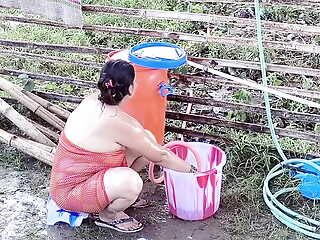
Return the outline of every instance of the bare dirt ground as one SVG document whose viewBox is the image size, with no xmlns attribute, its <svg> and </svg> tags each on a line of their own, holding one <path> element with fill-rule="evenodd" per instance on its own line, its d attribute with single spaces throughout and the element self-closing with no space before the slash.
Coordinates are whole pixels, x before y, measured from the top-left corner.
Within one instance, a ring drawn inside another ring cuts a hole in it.
<svg viewBox="0 0 320 240">
<path fill-rule="evenodd" d="M 46 210 L 45 206 L 47 197 L 47 182 L 43 177 L 43 172 L 38 170 L 18 171 L 8 168 L 0 168 L 0 224 L 1 240 L 17 240 L 42 239 L 59 240 L 66 239 L 70 240 L 81 239 L 111 239 L 132 240 L 143 239 L 154 240 L 177 239 L 217 240 L 232 239 L 222 228 L 221 216 L 219 211 L 216 216 L 203 221 L 184 221 L 176 218 L 169 214 L 166 205 L 164 187 L 163 185 L 155 185 L 147 182 L 144 187 L 144 191 L 142 197 L 150 201 L 151 206 L 143 209 L 129 209 L 127 212 L 144 223 L 145 227 L 141 232 L 134 234 L 123 234 L 107 229 L 103 229 L 94 225 L 91 219 L 85 220 L 81 226 L 82 227 L 72 228 L 65 224 L 58 224 L 54 226 L 46 226 Z M 37 182 L 36 190 L 34 182 Z"/>
</svg>

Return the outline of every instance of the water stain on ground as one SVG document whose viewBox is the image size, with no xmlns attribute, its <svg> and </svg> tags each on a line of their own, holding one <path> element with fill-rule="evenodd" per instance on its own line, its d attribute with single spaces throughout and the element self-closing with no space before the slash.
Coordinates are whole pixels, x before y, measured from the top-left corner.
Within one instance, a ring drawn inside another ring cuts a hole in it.
<svg viewBox="0 0 320 240">
<path fill-rule="evenodd" d="M 214 217 L 201 221 L 183 221 L 172 216 L 168 211 L 165 199 L 164 185 L 156 185 L 146 182 L 143 190 L 142 197 L 150 202 L 152 206 L 142 209 L 128 209 L 127 213 L 134 217 L 143 223 L 145 227 L 141 232 L 133 234 L 127 234 L 119 233 L 115 231 L 95 226 L 92 220 L 86 219 L 80 227 L 72 228 L 63 223 L 52 226 L 46 226 L 46 208 L 47 190 L 46 186 L 40 186 L 42 192 L 36 194 L 34 193 L 31 179 L 40 179 L 42 173 L 38 171 L 15 171 L 11 169 L 0 167 L 0 224 L 1 240 L 22 240 L 41 239 L 59 240 L 66 239 L 70 240 L 89 239 L 110 239 L 129 240 L 146 239 L 150 240 L 183 239 L 209 240 L 213 239 L 218 240 L 230 239 L 230 236 L 223 231 L 220 221 Z M 43 185 L 47 185 L 44 181 Z"/>
</svg>

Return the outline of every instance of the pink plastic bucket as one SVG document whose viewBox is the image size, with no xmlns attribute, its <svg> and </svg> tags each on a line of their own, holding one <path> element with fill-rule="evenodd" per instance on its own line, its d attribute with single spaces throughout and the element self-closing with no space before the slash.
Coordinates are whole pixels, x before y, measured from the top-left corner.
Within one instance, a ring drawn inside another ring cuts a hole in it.
<svg viewBox="0 0 320 240">
<path fill-rule="evenodd" d="M 168 169 L 164 169 L 164 179 L 169 208 L 170 212 L 174 215 L 185 220 L 201 220 L 212 216 L 218 210 L 220 202 L 220 198 L 222 178 L 222 169 L 226 162 L 226 154 L 219 148 L 210 144 L 198 142 L 190 142 L 186 144 L 179 144 L 179 142 L 171 142 L 165 146 L 181 158 L 197 167 L 197 161 L 199 161 L 201 165 L 199 169 L 201 173 L 196 174 L 182 173 Z"/>
</svg>

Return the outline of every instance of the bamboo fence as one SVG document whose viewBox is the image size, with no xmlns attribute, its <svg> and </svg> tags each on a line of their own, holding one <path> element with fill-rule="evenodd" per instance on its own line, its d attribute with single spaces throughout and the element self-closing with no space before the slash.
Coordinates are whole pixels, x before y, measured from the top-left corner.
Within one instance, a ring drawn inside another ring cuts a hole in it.
<svg viewBox="0 0 320 240">
<path fill-rule="evenodd" d="M 20 48 L 28 50 L 49 50 L 60 52 L 64 52 L 84 54 L 107 54 L 113 51 L 117 51 L 118 49 L 103 48 L 91 47 L 78 47 L 62 45 L 58 45 L 38 43 L 18 41 L 0 39 L 0 46 L 7 47 Z M 204 58 L 194 57 L 190 56 L 189 59 L 200 64 L 209 65 L 214 65 L 217 69 L 225 67 L 248 69 L 260 70 L 260 62 L 245 61 L 210 58 Z M 57 57 L 47 56 L 43 54 L 34 54 L 26 52 L 7 50 L 0 50 L 0 53 L 4 55 L 13 55 L 18 57 L 22 57 L 42 60 L 47 61 L 58 62 L 56 61 L 67 63 L 80 65 L 94 67 L 100 67 L 99 63 L 94 62 L 82 61 L 78 61 L 73 59 Z M 278 72 L 301 75 L 320 77 L 320 70 L 311 68 L 299 67 L 285 65 L 275 64 L 267 64 L 267 70 L 273 72 Z"/>
<path fill-rule="evenodd" d="M 170 31 L 162 30 L 150 29 L 132 28 L 111 26 L 93 25 L 84 25 L 81 29 L 87 31 L 93 31 L 105 33 L 128 34 L 139 36 L 144 36 L 157 38 L 179 40 L 195 42 L 202 43 L 217 43 L 229 45 L 252 47 L 257 47 L 257 41 L 251 38 L 231 37 L 222 37 L 206 34 L 204 35 Z M 304 44 L 295 42 L 291 42 L 275 41 L 266 40 L 264 43 L 266 48 L 270 48 L 280 50 L 286 50 L 317 54 L 320 53 L 320 46 L 316 44 Z M 79 27 L 73 27 L 67 26 L 59 22 L 52 21 L 46 20 L 40 20 L 32 18 L 21 17 L 2 15 L 0 15 L 0 20 L 20 22 L 23 23 L 35 24 L 44 26 L 64 28 L 73 29 L 80 29 Z"/>
<path fill-rule="evenodd" d="M 240 27 L 248 27 L 255 28 L 256 24 L 255 20 L 246 18 L 233 17 L 213 14 L 206 14 L 183 12 L 163 11 L 157 10 L 139 9 L 125 8 L 109 6 L 83 5 L 82 9 L 86 12 L 101 13 L 105 13 L 118 16 L 127 16 L 146 19 L 161 19 L 179 21 L 190 22 L 200 22 L 208 24 L 229 24 L 234 25 Z M 316 26 L 312 26 L 299 24 L 290 24 L 277 22 L 267 21 L 262 21 L 263 26 L 265 30 L 274 31 L 278 31 L 294 33 L 309 35 L 318 35 L 320 32 L 320 27 Z"/>
<path fill-rule="evenodd" d="M 166 114 L 166 118 L 170 119 L 179 120 L 201 124 L 208 125 L 239 129 L 240 130 L 257 132 L 264 133 L 268 133 L 269 131 L 268 127 L 260 124 L 255 124 L 226 120 L 222 118 L 192 114 L 185 114 L 177 112 L 167 111 Z M 315 143 L 320 142 L 320 136 L 316 134 L 287 129 L 276 128 L 276 131 L 279 136 L 290 137 L 307 140 Z M 174 96 L 168 96 L 168 100 L 171 101 L 186 102 L 196 104 L 212 106 L 224 106 L 218 103 L 214 100 L 207 100 L 207 99 L 173 95 Z M 68 96 L 57 94 L 52 93 L 50 94 L 42 92 L 37 92 L 37 94 L 43 98 L 50 99 L 58 101 L 62 101 L 76 103 L 80 103 L 84 98 L 73 96 Z M 290 119 L 290 117 L 297 120 L 294 112 L 287 111 L 283 110 L 275 110 L 275 115 L 280 117 L 281 115 L 285 118 Z M 301 114 L 298 118 L 302 119 L 302 121 L 306 121 L 305 117 L 310 117 L 309 119 L 320 123 L 320 115 L 309 114 L 305 115 Z M 243 108 L 243 110 L 248 112 L 253 112 L 249 104 L 248 108 Z M 242 110 L 240 107 L 242 104 L 234 106 L 233 110 Z M 260 109 L 260 113 L 263 114 L 265 109 Z M 181 128 L 180 133 L 182 133 L 186 129 Z M 248 105 L 243 104 L 244 106 L 248 106 Z"/>
<path fill-rule="evenodd" d="M 293 0 L 285 2 L 279 1 L 261 1 L 262 6 L 272 6 L 289 7 L 301 9 L 308 8 L 320 8 L 320 3 L 319 1 L 315 1 L 309 0 L 311 1 L 299 0 Z M 218 4 L 216 3 L 225 4 L 229 4 L 248 5 L 254 5 L 254 1 L 242 0 L 237 1 L 229 0 L 183 0 L 184 2 L 195 3 L 203 3 Z"/>
</svg>

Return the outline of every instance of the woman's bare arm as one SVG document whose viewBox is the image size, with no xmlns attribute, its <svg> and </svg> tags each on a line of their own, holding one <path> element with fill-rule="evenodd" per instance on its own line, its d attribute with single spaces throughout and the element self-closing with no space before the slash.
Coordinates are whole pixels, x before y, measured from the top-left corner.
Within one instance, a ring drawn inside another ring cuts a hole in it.
<svg viewBox="0 0 320 240">
<path fill-rule="evenodd" d="M 115 138 L 116 142 L 137 152 L 141 154 L 151 161 L 161 166 L 181 172 L 190 172 L 191 166 L 189 163 L 187 163 L 178 157 L 173 153 L 162 146 L 156 143 L 146 132 L 139 124 L 135 124 L 134 120 L 131 120 L 118 123 L 112 131 L 117 133 Z"/>
</svg>

